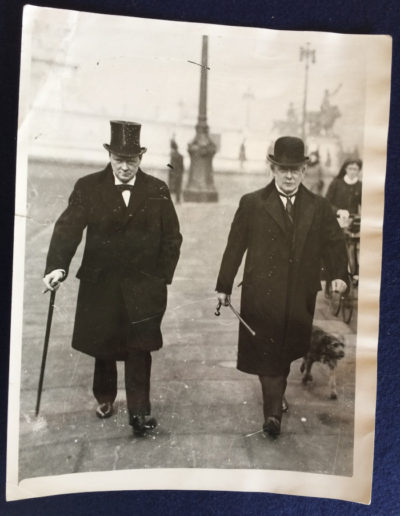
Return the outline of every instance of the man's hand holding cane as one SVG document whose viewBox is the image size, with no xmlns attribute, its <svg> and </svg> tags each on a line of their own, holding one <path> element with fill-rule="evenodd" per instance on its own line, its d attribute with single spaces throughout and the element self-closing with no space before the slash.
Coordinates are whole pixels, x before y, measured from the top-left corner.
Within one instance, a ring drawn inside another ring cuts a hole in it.
<svg viewBox="0 0 400 516">
<path fill-rule="evenodd" d="M 218 300 L 218 306 L 217 304 L 215 315 L 218 316 L 220 315 L 220 307 L 223 306 L 228 306 L 239 320 L 241 324 L 243 324 L 248 331 L 254 336 L 256 335 L 255 331 L 251 328 L 241 316 L 237 310 L 233 307 L 230 301 L 230 295 L 223 293 L 218 292 L 217 294 Z"/>
<path fill-rule="evenodd" d="M 44 293 L 48 291 L 54 291 L 58 289 L 60 285 L 60 284 L 64 279 L 66 275 L 65 271 L 61 269 L 55 269 L 43 277 L 43 281 L 46 287 Z"/>
<path fill-rule="evenodd" d="M 40 409 L 41 398 L 43 387 L 44 375 L 47 357 L 48 346 L 49 342 L 55 299 L 56 292 L 59 287 L 61 282 L 65 279 L 66 275 L 65 271 L 61 269 L 56 269 L 44 276 L 43 281 L 46 287 L 43 293 L 51 292 L 49 304 L 46 328 L 42 358 L 37 395 L 35 413 L 36 417 L 38 416 Z"/>
<path fill-rule="evenodd" d="M 222 306 L 229 306 L 230 302 L 230 295 L 224 293 L 218 292 L 217 294 L 218 302 L 221 303 Z"/>
</svg>

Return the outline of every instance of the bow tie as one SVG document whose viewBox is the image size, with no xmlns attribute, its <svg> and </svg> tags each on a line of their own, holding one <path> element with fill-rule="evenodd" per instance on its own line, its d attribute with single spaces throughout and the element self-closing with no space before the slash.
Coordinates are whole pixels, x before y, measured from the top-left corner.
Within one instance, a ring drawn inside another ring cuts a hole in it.
<svg viewBox="0 0 400 516">
<path fill-rule="evenodd" d="M 115 185 L 115 189 L 116 188 L 118 192 L 128 191 L 132 192 L 133 188 L 134 190 L 134 185 L 128 184 L 117 184 L 119 185 Z"/>
</svg>

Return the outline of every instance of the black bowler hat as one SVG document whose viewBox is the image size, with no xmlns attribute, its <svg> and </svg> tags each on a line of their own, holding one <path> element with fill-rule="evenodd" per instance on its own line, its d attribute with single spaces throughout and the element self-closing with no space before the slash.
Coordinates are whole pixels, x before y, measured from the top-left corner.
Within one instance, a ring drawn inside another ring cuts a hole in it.
<svg viewBox="0 0 400 516">
<path fill-rule="evenodd" d="M 287 136 L 276 139 L 274 147 L 274 154 L 268 154 L 268 160 L 272 163 L 281 166 L 300 166 L 307 162 L 310 159 L 304 155 L 305 149 L 303 140 L 297 137 Z"/>
<path fill-rule="evenodd" d="M 140 146 L 140 136 L 141 124 L 135 123 L 134 122 L 120 121 L 112 120 L 114 121 L 110 121 L 111 129 L 111 140 L 110 144 L 104 144 L 104 148 L 111 153 L 124 157 L 132 157 L 146 152 L 147 148 Z"/>
</svg>

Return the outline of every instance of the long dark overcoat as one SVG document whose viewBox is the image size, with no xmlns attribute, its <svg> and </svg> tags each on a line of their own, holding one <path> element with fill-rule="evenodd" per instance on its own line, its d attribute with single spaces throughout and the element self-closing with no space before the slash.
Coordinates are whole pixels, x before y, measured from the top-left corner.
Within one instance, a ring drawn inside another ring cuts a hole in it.
<svg viewBox="0 0 400 516">
<path fill-rule="evenodd" d="M 183 156 L 176 150 L 172 150 L 170 156 L 170 163 L 171 167 L 169 170 L 168 181 L 168 185 L 171 193 L 178 193 L 181 191 L 183 174 L 184 172 L 184 165 Z"/>
<path fill-rule="evenodd" d="M 216 288 L 218 292 L 231 293 L 233 282 L 243 257 L 247 250 L 242 286 L 241 315 L 257 334 L 254 338 L 241 324 L 239 328 L 238 368 L 244 372 L 261 375 L 284 374 L 291 361 L 304 355 L 309 345 L 317 291 L 321 289 L 320 280 L 321 263 L 327 268 L 330 279 L 341 279 L 347 282 L 347 257 L 343 234 L 328 202 L 300 185 L 294 205 L 295 212 L 294 233 L 290 229 L 284 208 L 273 181 L 265 188 L 243 196 L 233 221 L 222 261 Z"/>
<path fill-rule="evenodd" d="M 182 238 L 175 210 L 165 183 L 139 169 L 128 207 L 124 203 L 122 195 L 115 187 L 111 166 L 109 164 L 104 170 L 84 177 L 78 180 L 70 197 L 68 206 L 56 222 L 48 253 L 45 273 L 62 268 L 68 273 L 69 265 L 82 238 L 83 232 L 87 228 L 86 241 L 82 262 L 77 274 L 80 281 L 72 345 L 75 349 L 99 358 L 124 359 L 128 350 L 134 348 L 152 351 L 163 346 L 160 326 L 167 302 L 167 284 L 171 283 L 179 255 Z"/>
</svg>

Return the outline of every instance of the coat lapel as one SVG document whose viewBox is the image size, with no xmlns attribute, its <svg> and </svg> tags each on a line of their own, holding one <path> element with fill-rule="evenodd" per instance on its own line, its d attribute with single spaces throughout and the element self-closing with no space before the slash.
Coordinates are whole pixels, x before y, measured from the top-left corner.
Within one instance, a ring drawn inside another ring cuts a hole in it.
<svg viewBox="0 0 400 516">
<path fill-rule="evenodd" d="M 294 250 L 295 258 L 300 258 L 303 250 L 307 235 L 313 221 L 315 210 L 315 202 L 313 197 L 309 195 L 304 187 L 300 185 L 295 202 L 295 237 Z M 282 203 L 275 187 L 275 183 L 273 180 L 265 189 L 263 195 L 263 204 L 264 208 L 277 224 L 284 233 L 286 233 L 286 229 L 285 216 Z"/>
<path fill-rule="evenodd" d="M 300 259 L 302 254 L 307 235 L 313 222 L 315 211 L 315 200 L 306 190 L 301 184 L 294 203 L 298 203 L 295 209 L 295 236 L 294 259 Z"/>
<path fill-rule="evenodd" d="M 275 187 L 275 183 L 273 180 L 265 189 L 263 195 L 263 204 L 264 208 L 267 212 L 279 226 L 284 233 L 286 229 L 284 215 L 283 206 Z"/>
<path fill-rule="evenodd" d="M 103 201 L 109 212 L 114 220 L 120 222 L 124 217 L 126 211 L 126 207 L 122 196 L 120 192 L 119 193 L 115 187 L 114 178 L 110 163 L 104 171 L 104 175 L 103 179 L 99 185 L 100 190 L 100 194 Z"/>
<path fill-rule="evenodd" d="M 144 203 L 147 197 L 147 187 L 146 178 L 143 172 L 139 169 L 136 175 L 135 185 L 131 194 L 129 203 L 125 211 L 128 220 L 132 219 Z"/>
<path fill-rule="evenodd" d="M 119 224 L 124 224 L 132 219 L 135 214 L 143 204 L 147 195 L 146 178 L 140 169 L 137 173 L 134 189 L 133 188 L 128 206 L 126 206 L 121 193 L 115 187 L 114 176 L 110 165 L 108 165 L 105 170 L 104 178 L 99 187 L 101 191 L 101 195 L 102 199 L 112 216 L 113 220 Z"/>
</svg>

